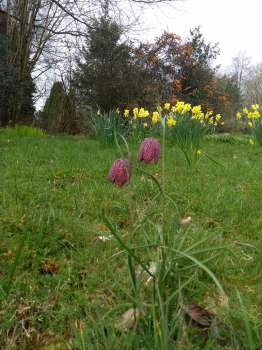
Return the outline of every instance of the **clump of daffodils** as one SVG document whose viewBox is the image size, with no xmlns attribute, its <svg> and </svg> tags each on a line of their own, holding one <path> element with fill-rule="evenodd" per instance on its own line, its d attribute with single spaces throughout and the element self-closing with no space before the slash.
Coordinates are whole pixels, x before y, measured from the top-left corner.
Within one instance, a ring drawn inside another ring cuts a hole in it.
<svg viewBox="0 0 262 350">
<path fill-rule="evenodd" d="M 259 105 L 257 104 L 252 104 L 250 108 L 245 107 L 241 110 L 243 111 L 238 111 L 236 114 L 236 120 L 243 126 L 248 128 L 253 136 L 254 137 L 249 139 L 249 143 L 250 145 L 254 145 L 255 144 L 255 140 L 253 139 L 257 139 L 261 144 L 262 142 L 262 127 L 261 110 Z"/>
<path fill-rule="evenodd" d="M 256 123 L 256 121 L 260 120 L 261 116 L 260 107 L 258 104 L 252 104 L 250 109 L 246 108 L 248 107 L 242 108 L 244 109 L 240 112 L 239 110 L 236 114 L 236 118 L 237 120 L 242 122 L 245 123 L 251 127 Z"/>
<path fill-rule="evenodd" d="M 142 119 L 147 120 L 146 127 L 152 126 L 152 127 L 164 121 L 169 128 L 176 126 L 178 119 L 187 117 L 200 123 L 203 127 L 214 128 L 218 126 L 223 126 L 224 122 L 221 114 L 215 114 L 211 111 L 204 112 L 201 105 L 192 106 L 191 104 L 183 101 L 178 101 L 174 106 L 170 103 L 164 103 L 162 107 L 158 107 L 155 111 L 150 112 L 146 109 L 142 107 L 135 107 L 131 112 L 128 108 L 123 111 L 123 118 L 130 118 L 131 121 L 136 121 Z"/>
</svg>

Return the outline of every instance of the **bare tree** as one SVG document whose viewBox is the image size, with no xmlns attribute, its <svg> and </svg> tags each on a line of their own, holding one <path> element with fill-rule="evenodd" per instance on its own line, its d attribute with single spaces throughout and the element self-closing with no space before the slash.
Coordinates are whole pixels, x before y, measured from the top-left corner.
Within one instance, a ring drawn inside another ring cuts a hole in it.
<svg viewBox="0 0 262 350">
<path fill-rule="evenodd" d="M 249 70 L 248 76 L 247 76 L 243 82 L 243 95 L 245 104 L 249 105 L 257 103 L 261 105 L 262 105 L 262 63 L 252 66 Z"/>
<path fill-rule="evenodd" d="M 87 30 L 92 27 L 93 19 L 100 16 L 101 12 L 107 10 L 109 15 L 118 17 L 118 22 L 121 18 L 125 18 L 125 25 L 129 27 L 138 22 L 138 15 L 144 6 L 149 6 L 158 5 L 166 3 L 173 3 L 179 0 L 85 0 L 0 0 L 0 4 L 7 14 L 7 31 L 12 43 L 14 50 L 14 54 L 10 59 L 10 63 L 17 67 L 19 78 L 21 82 L 30 75 L 38 82 L 43 74 L 46 82 L 48 75 L 55 76 L 57 67 L 60 75 L 61 73 L 61 66 L 64 66 L 67 59 L 68 48 L 71 48 L 71 52 L 82 45 L 82 39 L 86 34 Z"/>
<path fill-rule="evenodd" d="M 248 72 L 250 65 L 250 59 L 245 52 L 239 52 L 238 56 L 233 58 L 232 71 L 232 76 L 235 78 L 237 86 L 239 90 L 242 90 L 242 84 Z"/>
</svg>

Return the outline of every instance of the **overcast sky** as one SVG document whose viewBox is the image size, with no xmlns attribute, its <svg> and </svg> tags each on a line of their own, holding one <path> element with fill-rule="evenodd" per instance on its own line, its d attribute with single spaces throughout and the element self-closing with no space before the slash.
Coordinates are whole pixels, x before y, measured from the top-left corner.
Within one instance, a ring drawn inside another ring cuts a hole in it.
<svg viewBox="0 0 262 350">
<path fill-rule="evenodd" d="M 173 5 L 162 5 L 151 10 L 146 10 L 144 26 L 148 29 L 143 32 L 143 37 L 151 39 L 159 35 L 165 30 L 171 31 L 184 37 L 188 34 L 190 29 L 200 25 L 205 38 L 212 43 L 219 42 L 221 53 L 216 62 L 226 67 L 230 65 L 233 57 L 237 56 L 239 51 L 245 51 L 247 56 L 251 57 L 252 63 L 262 62 L 262 42 L 261 38 L 262 32 L 262 0 L 181 0 Z"/>
</svg>

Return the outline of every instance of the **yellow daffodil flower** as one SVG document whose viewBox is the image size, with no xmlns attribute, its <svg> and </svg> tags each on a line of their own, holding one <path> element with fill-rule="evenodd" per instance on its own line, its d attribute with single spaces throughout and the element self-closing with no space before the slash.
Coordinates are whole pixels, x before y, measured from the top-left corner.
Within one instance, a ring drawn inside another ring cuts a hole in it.
<svg viewBox="0 0 262 350">
<path fill-rule="evenodd" d="M 167 110 L 171 109 L 170 108 L 170 103 L 165 103 L 164 105 L 164 109 Z"/>
<path fill-rule="evenodd" d="M 253 123 L 252 122 L 248 122 L 248 126 L 251 127 L 253 126 Z"/>
<path fill-rule="evenodd" d="M 213 112 L 214 111 L 208 111 L 205 115 L 205 117 L 203 117 L 207 120 L 212 116 Z"/>
<path fill-rule="evenodd" d="M 240 120 L 242 116 L 243 115 L 239 112 L 237 112 L 236 115 L 237 120 Z"/>
<path fill-rule="evenodd" d="M 126 119 L 129 115 L 129 111 L 130 110 L 126 109 L 124 111 L 124 117 L 126 117 Z"/>
<path fill-rule="evenodd" d="M 143 118 L 147 118 L 145 117 L 149 116 L 149 112 L 143 108 L 140 108 L 138 115 L 138 117 Z"/>
<path fill-rule="evenodd" d="M 139 110 L 136 106 L 133 110 L 133 116 L 135 120 L 138 116 Z"/>
<path fill-rule="evenodd" d="M 201 105 L 197 105 L 197 106 L 192 107 L 192 113 L 195 114 L 200 114 L 202 112 L 202 108 Z"/>
<path fill-rule="evenodd" d="M 255 111 L 259 109 L 259 105 L 258 104 L 254 104 L 251 106 L 254 111 L 255 109 Z"/>
<path fill-rule="evenodd" d="M 175 114 L 177 112 L 179 113 L 183 113 L 185 107 L 185 103 L 182 101 L 178 101 L 174 107 L 173 106 L 172 110 Z"/>
<path fill-rule="evenodd" d="M 168 117 L 167 121 L 167 125 L 170 127 L 177 125 L 176 124 L 176 120 L 172 117 Z"/>
<path fill-rule="evenodd" d="M 190 112 L 192 107 L 190 103 L 186 103 L 184 106 L 184 108 L 182 112 L 183 113 L 185 113 Z"/>
<path fill-rule="evenodd" d="M 253 139 L 249 139 L 249 144 L 254 145 L 254 140 Z"/>
<path fill-rule="evenodd" d="M 154 111 L 152 115 L 152 123 L 155 124 L 160 121 L 160 116 L 158 112 L 156 111 Z"/>
<path fill-rule="evenodd" d="M 201 149 L 198 149 L 196 153 L 197 153 L 197 156 L 201 156 L 203 152 L 202 151 Z"/>
<path fill-rule="evenodd" d="M 258 110 L 255 110 L 255 111 L 248 113 L 250 114 L 250 118 L 253 119 L 259 119 L 261 115 L 260 114 Z"/>
</svg>

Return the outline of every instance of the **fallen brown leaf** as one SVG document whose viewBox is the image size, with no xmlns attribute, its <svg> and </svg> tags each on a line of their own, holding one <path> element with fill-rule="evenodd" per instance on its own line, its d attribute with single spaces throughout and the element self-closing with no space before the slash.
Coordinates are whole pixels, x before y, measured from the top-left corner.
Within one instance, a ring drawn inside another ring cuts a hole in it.
<svg viewBox="0 0 262 350">
<path fill-rule="evenodd" d="M 54 261 L 48 260 L 50 261 L 47 261 L 43 262 L 42 266 L 41 267 L 41 272 L 44 273 L 54 274 L 58 273 L 60 267 L 58 263 Z"/>
<path fill-rule="evenodd" d="M 206 328 L 210 327 L 212 320 L 215 317 L 205 309 L 202 307 L 196 304 L 189 304 L 187 305 L 183 305 L 183 309 L 188 317 L 190 321 L 192 321 L 197 325 L 202 328 Z"/>
<path fill-rule="evenodd" d="M 137 309 L 131 308 L 127 310 L 116 323 L 115 326 L 118 330 L 123 331 L 127 330 L 131 328 L 135 325 L 136 320 L 138 319 L 140 315 L 140 311 Z"/>
</svg>

